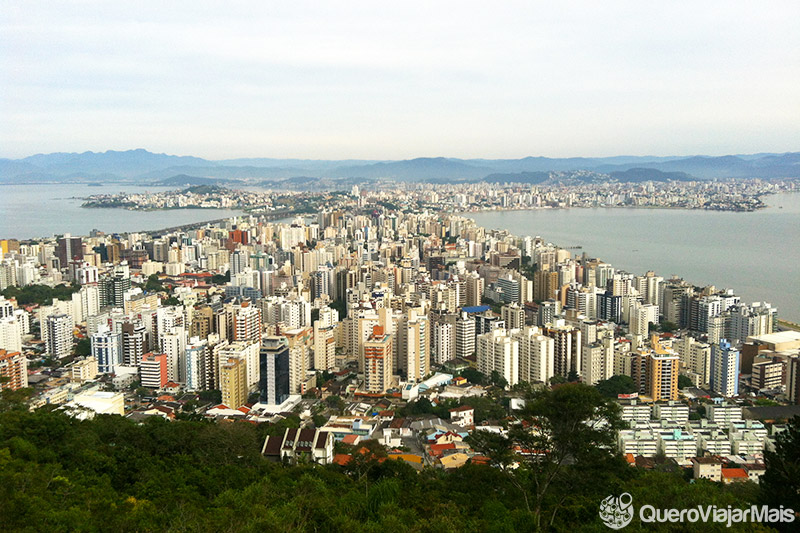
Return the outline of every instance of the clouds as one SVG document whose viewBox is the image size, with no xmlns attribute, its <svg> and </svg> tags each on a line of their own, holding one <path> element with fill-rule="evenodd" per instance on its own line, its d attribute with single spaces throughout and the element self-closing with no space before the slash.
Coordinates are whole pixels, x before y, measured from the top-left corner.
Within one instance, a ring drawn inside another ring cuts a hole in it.
<svg viewBox="0 0 800 533">
<path fill-rule="evenodd" d="M 768 11 L 747 3 L 721 2 L 647 3 L 556 3 L 380 2 L 202 3 L 52 3 L 4 2 L 0 12 L 0 86 L 0 142 L 0 156 L 15 157 L 38 151 L 145 148 L 160 151 L 220 158 L 237 156 L 398 158 L 431 155 L 504 157 L 590 155 L 629 153 L 720 153 L 799 149 L 800 100 L 796 96 L 800 73 L 800 34 L 793 25 L 800 10 L 795 2 L 771 3 Z"/>
</svg>

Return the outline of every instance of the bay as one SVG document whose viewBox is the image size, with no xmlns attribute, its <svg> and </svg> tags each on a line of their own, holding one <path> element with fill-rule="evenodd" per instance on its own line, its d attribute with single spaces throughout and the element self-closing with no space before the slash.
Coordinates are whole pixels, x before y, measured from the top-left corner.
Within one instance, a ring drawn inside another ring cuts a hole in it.
<svg viewBox="0 0 800 533">
<path fill-rule="evenodd" d="M 549 209 L 464 213 L 481 226 L 492 229 L 505 229 L 518 236 L 539 236 L 561 247 L 581 246 L 577 253 L 586 252 L 589 257 L 597 257 L 621 269 L 638 275 L 650 270 L 667 278 L 675 274 L 696 285 L 703 286 L 712 284 L 719 288 L 732 288 L 745 302 L 766 301 L 777 307 L 779 317 L 800 323 L 800 193 L 782 193 L 764 198 L 769 207 L 755 212 L 725 212 L 698 210 L 617 208 Z"/>
<path fill-rule="evenodd" d="M 109 233 L 118 233 L 154 230 L 186 224 L 237 216 L 243 214 L 241 210 L 221 209 L 184 209 L 149 211 L 135 211 L 118 208 L 82 208 L 83 198 L 97 194 L 112 194 L 124 192 L 166 191 L 176 187 L 160 187 L 117 184 L 107 184 L 100 186 L 88 186 L 84 184 L 43 184 L 39 185 L 0 185 L 0 238 L 31 239 L 69 233 L 73 235 L 88 235 L 93 228 Z"/>
</svg>

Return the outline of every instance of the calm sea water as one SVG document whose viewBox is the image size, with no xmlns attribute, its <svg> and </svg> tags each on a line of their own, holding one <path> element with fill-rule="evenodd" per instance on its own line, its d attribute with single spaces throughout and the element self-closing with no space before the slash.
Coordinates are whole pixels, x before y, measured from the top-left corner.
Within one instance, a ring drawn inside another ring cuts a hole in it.
<svg viewBox="0 0 800 533">
<path fill-rule="evenodd" d="M 0 185 L 0 238 L 13 238 L 22 239 L 52 236 L 56 234 L 70 233 L 74 235 L 88 235 L 92 229 L 98 229 L 107 233 L 152 230 L 240 215 L 242 211 L 225 209 L 188 209 L 157 211 L 134 211 L 112 208 L 81 208 L 82 198 L 96 194 L 169 190 L 175 187 L 144 187 L 111 184 L 93 187 L 82 184 L 51 184 L 47 185 Z"/>
<path fill-rule="evenodd" d="M 800 193 L 787 193 L 770 196 L 764 200 L 771 207 L 756 212 L 748 213 L 691 210 L 602 208 L 553 210 L 501 211 L 466 214 L 482 227 L 508 230 L 517 235 L 539 236 L 562 247 L 579 246 L 591 257 L 598 257 L 618 268 L 637 274 L 652 270 L 665 277 L 675 274 L 696 285 L 712 284 L 720 288 L 731 288 L 747 302 L 766 301 L 778 307 L 779 317 L 800 322 Z"/>
</svg>

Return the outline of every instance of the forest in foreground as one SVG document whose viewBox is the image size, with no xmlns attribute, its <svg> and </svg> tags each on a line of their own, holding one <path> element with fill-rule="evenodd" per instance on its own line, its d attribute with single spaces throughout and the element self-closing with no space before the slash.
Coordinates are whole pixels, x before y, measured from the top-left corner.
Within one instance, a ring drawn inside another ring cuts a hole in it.
<svg viewBox="0 0 800 533">
<path fill-rule="evenodd" d="M 431 531 L 608 531 L 597 516 L 600 500 L 629 491 L 635 501 L 663 508 L 705 505 L 748 507 L 753 503 L 797 505 L 799 419 L 794 420 L 778 454 L 768 457 L 769 470 L 760 486 L 751 482 L 725 486 L 707 481 L 689 482 L 684 473 L 632 468 L 617 454 L 594 447 L 585 456 L 576 447 L 558 471 L 523 462 L 518 469 L 501 468 L 503 449 L 493 456 L 492 442 L 474 443 L 485 448 L 495 466 L 469 464 L 452 472 L 429 468 L 419 473 L 401 461 L 385 460 L 379 446 L 359 454 L 346 466 L 304 464 L 291 466 L 268 462 L 259 454 L 270 425 L 241 422 L 167 421 L 155 416 L 140 424 L 119 416 L 101 416 L 82 421 L 46 407 L 31 413 L 22 402 L 5 400 L 0 405 L 0 519 L 3 531 L 297 531 Z M 625 530 L 686 531 L 770 531 L 766 526 L 747 524 L 727 528 L 725 524 L 640 524 L 637 517 Z M 551 396 L 548 401 L 561 403 L 559 418 L 570 420 L 570 399 Z M 544 475 L 550 482 L 546 491 L 539 490 Z"/>
</svg>

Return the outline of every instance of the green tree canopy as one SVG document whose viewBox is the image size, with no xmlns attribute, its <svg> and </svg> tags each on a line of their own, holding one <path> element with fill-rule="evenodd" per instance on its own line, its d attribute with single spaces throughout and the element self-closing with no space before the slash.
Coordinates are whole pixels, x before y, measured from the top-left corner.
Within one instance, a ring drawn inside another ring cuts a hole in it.
<svg viewBox="0 0 800 533">
<path fill-rule="evenodd" d="M 530 392 L 524 408 L 520 413 L 523 424 L 511 427 L 507 436 L 484 432 L 476 432 L 470 438 L 473 445 L 487 455 L 495 466 L 504 470 L 523 496 L 527 510 L 531 513 L 537 529 L 554 520 L 555 515 L 569 497 L 569 485 L 589 471 L 594 471 L 597 465 L 609 463 L 619 457 L 615 449 L 616 431 L 622 427 L 619 404 L 601 395 L 597 389 L 583 384 L 564 384 L 554 389 L 544 388 Z M 509 469 L 515 463 L 517 468 Z"/>
<path fill-rule="evenodd" d="M 608 398 L 616 399 L 619 394 L 630 394 L 638 391 L 638 388 L 631 377 L 626 375 L 617 375 L 601 381 L 596 384 L 595 387 L 602 395 Z"/>
<path fill-rule="evenodd" d="M 761 491 L 765 503 L 776 507 L 781 505 L 800 511 L 800 416 L 796 416 L 789 421 L 785 430 L 776 435 L 774 452 L 765 448 L 764 455 L 766 470 L 764 474 L 760 479 Z"/>
</svg>

